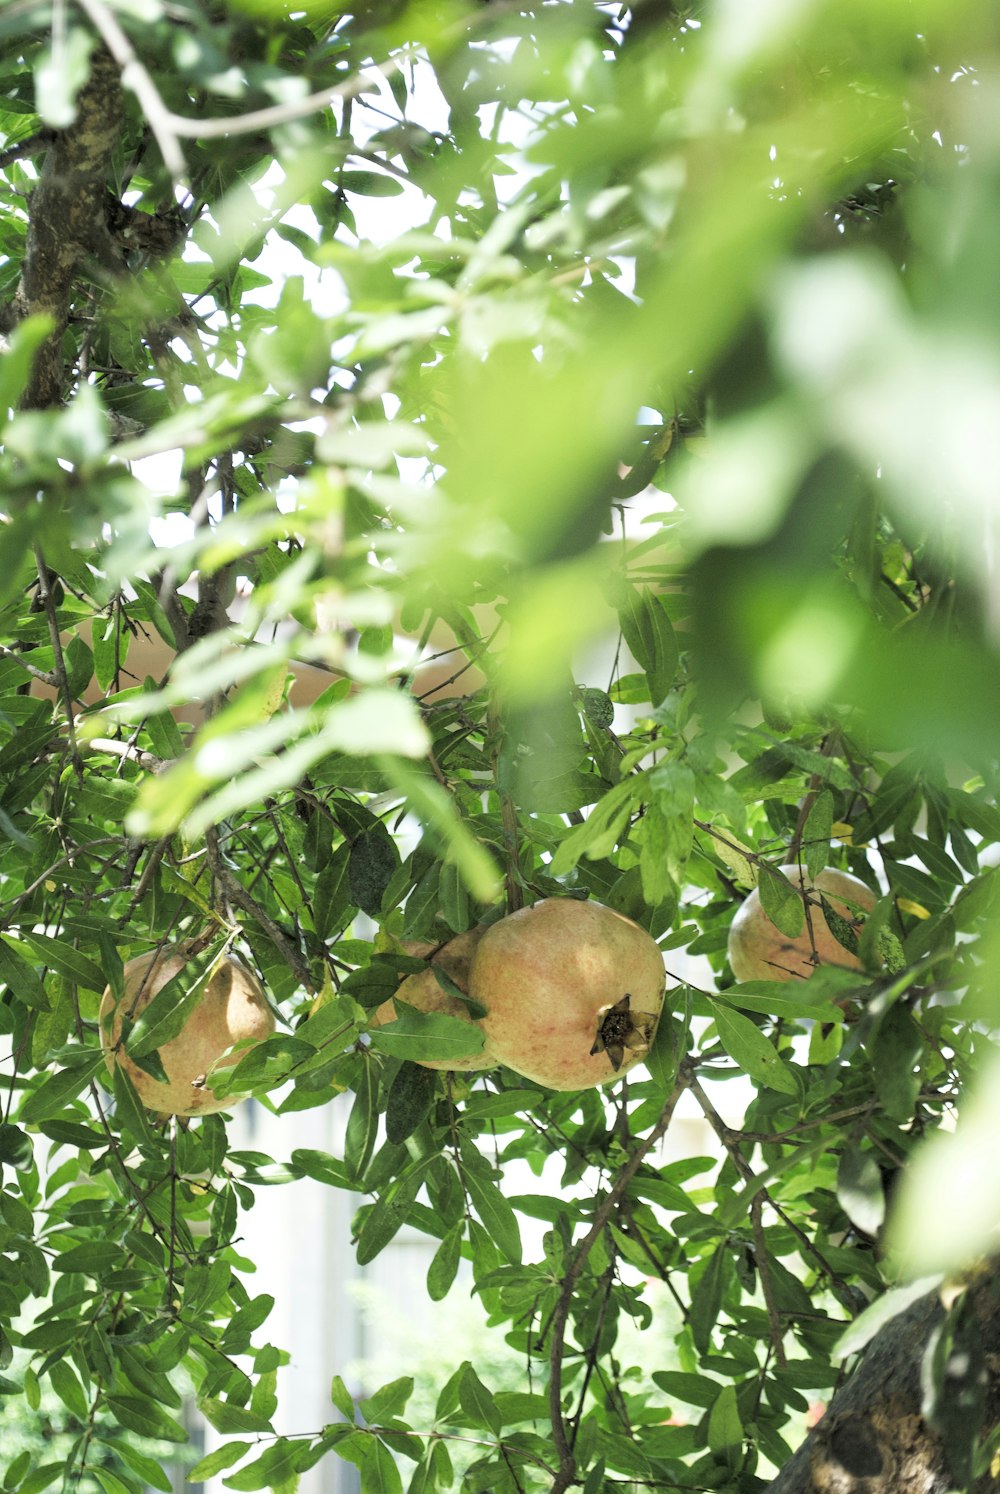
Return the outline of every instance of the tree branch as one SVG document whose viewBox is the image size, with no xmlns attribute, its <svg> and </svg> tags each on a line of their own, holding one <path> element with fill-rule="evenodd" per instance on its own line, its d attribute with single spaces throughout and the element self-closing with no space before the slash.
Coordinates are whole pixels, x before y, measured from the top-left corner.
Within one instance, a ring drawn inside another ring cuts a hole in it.
<svg viewBox="0 0 1000 1494">
<path fill-rule="evenodd" d="M 205 830 L 206 847 L 213 877 L 226 898 L 257 922 L 291 968 L 303 989 L 312 992 L 314 984 L 308 965 L 297 945 L 274 921 L 251 894 L 224 864 L 219 847 L 218 834 L 214 826 Z"/>
<path fill-rule="evenodd" d="M 126 742 L 99 737 L 86 740 L 83 750 L 116 757 L 124 761 L 134 762 L 146 771 L 156 774 L 163 772 L 173 764 L 169 761 L 165 761 L 146 751 Z"/>
<path fill-rule="evenodd" d="M 0 170 L 4 170 L 16 161 L 30 158 L 48 149 L 57 137 L 57 131 L 48 127 L 44 127 L 32 135 L 0 151 Z"/>
<path fill-rule="evenodd" d="M 54 679 L 66 714 L 68 739 L 73 767 L 78 777 L 83 773 L 76 734 L 74 705 L 64 658 L 55 601 L 51 587 L 51 576 L 40 548 L 36 545 L 34 549 L 39 588 L 39 596 L 44 607 L 54 658 Z"/>
</svg>

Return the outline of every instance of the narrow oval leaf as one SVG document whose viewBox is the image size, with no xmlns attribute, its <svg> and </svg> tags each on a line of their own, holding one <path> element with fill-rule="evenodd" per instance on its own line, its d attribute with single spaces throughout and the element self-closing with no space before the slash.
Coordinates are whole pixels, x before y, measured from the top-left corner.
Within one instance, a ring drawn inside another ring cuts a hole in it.
<svg viewBox="0 0 1000 1494">
<path fill-rule="evenodd" d="M 165 983 L 142 1011 L 132 1027 L 125 1044 L 130 1057 L 140 1058 L 150 1054 L 178 1035 L 191 1012 L 201 998 L 205 984 L 227 940 L 227 935 L 220 935 L 205 951 L 187 960 L 180 971 Z"/>
<path fill-rule="evenodd" d="M 461 1255 L 461 1247 L 464 1234 L 464 1224 L 458 1224 L 448 1231 L 434 1255 L 428 1268 L 426 1281 L 428 1294 L 432 1301 L 440 1301 L 446 1297 L 455 1279 Z"/>
<path fill-rule="evenodd" d="M 837 1198 L 850 1220 L 867 1235 L 876 1236 L 885 1218 L 885 1195 L 881 1173 L 872 1153 L 853 1147 L 844 1152 L 839 1163 L 837 1182 Z"/>
<path fill-rule="evenodd" d="M 724 1048 L 744 1072 L 769 1088 L 791 1095 L 799 1094 L 799 1083 L 794 1073 L 779 1055 L 773 1045 L 759 1027 L 748 1018 L 713 999 L 712 1009 L 720 1039 Z"/>
<path fill-rule="evenodd" d="M 773 867 L 762 863 L 759 867 L 757 888 L 764 912 L 777 929 L 788 938 L 797 938 L 803 931 L 805 919 L 802 897 L 799 892 L 783 874 Z"/>
</svg>

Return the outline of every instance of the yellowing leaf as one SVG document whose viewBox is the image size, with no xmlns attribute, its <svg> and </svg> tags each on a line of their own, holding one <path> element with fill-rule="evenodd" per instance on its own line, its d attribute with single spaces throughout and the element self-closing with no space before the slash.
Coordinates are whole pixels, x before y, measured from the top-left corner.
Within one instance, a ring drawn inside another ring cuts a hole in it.
<svg viewBox="0 0 1000 1494">
<path fill-rule="evenodd" d="M 753 852 L 739 840 L 727 831 L 713 836 L 713 845 L 717 855 L 729 871 L 737 884 L 751 888 L 757 884 L 757 871 L 749 857 Z"/>
<path fill-rule="evenodd" d="M 931 913 L 924 906 L 911 899 L 902 897 L 896 899 L 896 905 L 899 910 L 910 914 L 922 920 L 930 919 Z"/>
</svg>

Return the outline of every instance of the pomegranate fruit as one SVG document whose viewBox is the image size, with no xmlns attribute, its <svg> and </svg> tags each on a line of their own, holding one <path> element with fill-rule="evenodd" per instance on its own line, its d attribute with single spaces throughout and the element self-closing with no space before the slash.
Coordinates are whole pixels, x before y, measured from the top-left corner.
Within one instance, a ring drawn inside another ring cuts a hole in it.
<svg viewBox="0 0 1000 1494">
<path fill-rule="evenodd" d="M 137 1017 L 169 980 L 183 970 L 191 955 L 185 946 L 176 946 L 138 957 L 125 964 L 123 999 L 117 1003 L 109 986 L 104 992 L 99 1013 L 101 1039 L 109 1074 L 121 1063 L 145 1108 L 162 1115 L 193 1116 L 232 1108 L 243 1096 L 216 1097 L 204 1082 L 209 1072 L 237 1064 L 247 1050 L 244 1045 L 235 1053 L 228 1053 L 235 1043 L 260 1042 L 274 1032 L 275 1022 L 259 980 L 237 960 L 227 955 L 217 963 L 179 1033 L 160 1047 L 159 1054 L 168 1081 L 158 1080 L 139 1066 L 120 1045 L 123 1013 Z"/>
<path fill-rule="evenodd" d="M 642 1060 L 649 1048 L 663 1002 L 665 979 L 663 960 L 654 939 L 636 923 L 597 902 L 554 897 L 519 910 L 486 929 L 475 951 L 469 975 L 469 994 L 488 1011 L 479 1022 L 486 1034 L 486 1047 L 492 1057 L 528 1079 L 554 1090 L 575 1090 L 611 1081 Z"/>
<path fill-rule="evenodd" d="M 437 966 L 461 991 L 468 992 L 469 970 L 474 952 L 485 932 L 480 926 L 461 933 L 441 947 L 432 957 L 426 970 L 409 976 L 401 984 L 395 994 L 403 1001 L 423 1012 L 440 1013 L 473 1023 L 468 1007 L 461 1000 L 444 989 L 435 976 L 433 966 Z M 467 1056 L 443 1060 L 428 1059 L 414 1060 L 428 1069 L 462 1071 L 484 1070 L 495 1066 L 497 1061 L 485 1047 Z M 375 1009 L 368 1025 L 377 1027 L 394 1020 L 398 1016 L 392 996 Z M 409 947 L 407 952 L 415 954 L 429 952 L 434 946 Z"/>
<path fill-rule="evenodd" d="M 782 934 L 765 914 L 757 888 L 753 890 L 740 907 L 730 928 L 727 950 L 730 965 L 737 981 L 763 980 L 784 981 L 809 977 L 819 962 L 860 969 L 860 960 L 836 940 L 827 925 L 817 893 L 822 892 L 836 912 L 849 923 L 856 923 L 876 905 L 877 895 L 858 878 L 834 868 L 825 868 L 813 879 L 799 865 L 785 865 L 779 869 L 793 885 L 813 894 L 809 899 L 805 924 L 801 933 L 794 938 Z"/>
</svg>

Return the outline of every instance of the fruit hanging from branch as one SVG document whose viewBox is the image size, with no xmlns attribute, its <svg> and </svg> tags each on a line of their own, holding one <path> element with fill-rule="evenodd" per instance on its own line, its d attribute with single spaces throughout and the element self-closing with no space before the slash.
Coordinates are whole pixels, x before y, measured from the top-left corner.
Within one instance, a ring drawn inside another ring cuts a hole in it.
<svg viewBox="0 0 1000 1494">
<path fill-rule="evenodd" d="M 224 956 L 213 966 L 179 1032 L 157 1049 L 166 1077 L 166 1082 L 151 1075 L 128 1054 L 122 1042 L 123 1019 L 137 1020 L 166 983 L 183 972 L 193 956 L 188 946 L 178 945 L 132 959 L 125 966 L 122 998 L 117 1003 L 110 987 L 104 991 L 99 1014 L 101 1040 L 109 1073 L 121 1064 L 146 1109 L 161 1115 L 192 1116 L 231 1109 L 244 1095 L 216 1096 L 206 1082 L 210 1074 L 237 1064 L 251 1046 L 272 1035 L 276 1023 L 259 980 L 232 956 Z"/>
<path fill-rule="evenodd" d="M 422 1012 L 442 1014 L 473 1023 L 468 1005 L 460 997 L 447 990 L 435 973 L 436 968 L 461 992 L 468 993 L 470 963 L 485 930 L 481 926 L 459 934 L 438 949 L 432 956 L 426 969 L 404 979 L 395 994 L 380 1005 L 370 1018 L 370 1027 L 378 1027 L 395 1020 L 399 1014 L 395 1005 L 395 997 Z M 494 1068 L 499 1060 L 490 1053 L 488 1045 L 465 1057 L 415 1060 L 423 1067 L 439 1070 L 472 1071 Z"/>
<path fill-rule="evenodd" d="M 756 887 L 740 907 L 730 927 L 727 950 L 730 965 L 737 981 L 784 981 L 809 977 L 818 964 L 827 963 L 859 970 L 861 960 L 834 936 L 824 915 L 820 893 L 838 916 L 858 932 L 877 901 L 877 895 L 860 879 L 835 868 L 824 868 L 812 879 L 804 867 L 786 864 L 778 869 L 805 896 L 805 918 L 802 933 L 792 937 L 782 933 L 765 913 Z"/>
<path fill-rule="evenodd" d="M 469 976 L 469 995 L 488 1010 L 480 1021 L 491 1056 L 528 1079 L 555 1090 L 581 1089 L 612 1081 L 640 1061 L 649 1050 L 663 1002 L 665 978 L 662 956 L 654 940 L 637 924 L 597 902 L 554 897 L 521 909 L 487 928 L 475 952 Z"/>
</svg>

